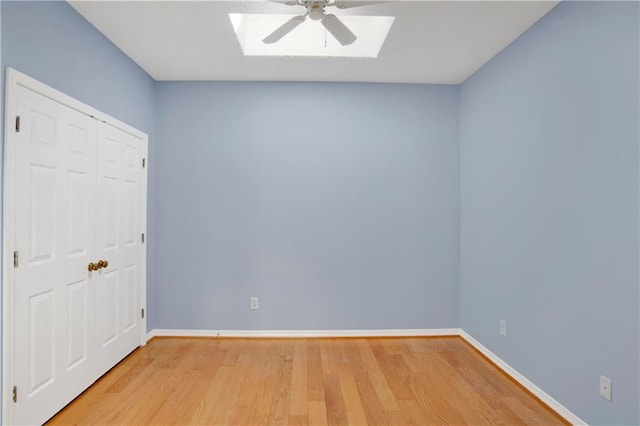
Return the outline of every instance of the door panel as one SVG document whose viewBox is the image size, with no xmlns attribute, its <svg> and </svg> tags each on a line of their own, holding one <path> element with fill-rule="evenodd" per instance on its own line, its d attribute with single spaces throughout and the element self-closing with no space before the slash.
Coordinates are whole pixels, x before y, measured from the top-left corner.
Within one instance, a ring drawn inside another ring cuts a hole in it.
<svg viewBox="0 0 640 426">
<path fill-rule="evenodd" d="M 21 118 L 21 131 L 16 134 L 15 219 L 14 228 L 15 248 L 19 254 L 19 267 L 14 270 L 13 332 L 13 376 L 19 395 L 13 414 L 13 423 L 43 423 L 95 380 L 95 352 L 91 340 L 95 320 L 91 307 L 95 302 L 95 288 L 89 284 L 90 274 L 87 269 L 95 224 L 95 200 L 91 188 L 95 188 L 95 173 L 97 125 L 93 119 L 23 87 L 17 87 L 18 114 Z"/>
<path fill-rule="evenodd" d="M 142 326 L 140 314 L 140 292 L 142 280 L 139 269 L 142 253 L 139 236 L 141 225 L 140 220 L 143 210 L 140 202 L 141 196 L 139 183 L 145 174 L 140 164 L 143 150 L 142 141 L 128 133 L 101 122 L 98 128 L 97 165 L 97 203 L 98 207 L 96 219 L 97 257 L 108 262 L 107 268 L 101 270 L 98 276 L 100 292 L 106 298 L 98 303 L 97 317 L 99 328 L 103 329 L 101 356 L 101 371 L 105 371 L 118 362 L 139 345 Z"/>
<path fill-rule="evenodd" d="M 68 312 L 67 319 L 69 324 L 68 331 L 68 347 L 67 370 L 73 369 L 87 359 L 88 355 L 87 349 L 88 333 L 88 313 L 89 309 L 88 302 L 88 296 L 87 280 L 82 280 L 67 285 Z"/>
<path fill-rule="evenodd" d="M 56 181 L 57 167 L 48 165 L 36 164 L 31 164 L 30 169 L 30 178 L 31 186 L 30 191 L 29 214 L 30 218 L 29 225 L 29 233 L 31 241 L 29 249 L 31 263 L 50 261 L 54 261 L 54 235 L 56 231 L 55 223 L 56 215 L 56 208 L 55 204 L 56 196 Z"/>
<path fill-rule="evenodd" d="M 43 293 L 34 295 L 29 297 L 29 372 L 29 386 L 28 391 L 30 396 L 51 384 L 55 379 L 55 344 L 54 291 L 47 291 Z"/>
<path fill-rule="evenodd" d="M 108 344 L 116 338 L 117 332 L 117 271 L 112 270 L 104 273 L 99 279 L 97 286 L 99 290 L 98 295 L 98 303 L 96 309 L 98 320 L 99 330 L 102 331 L 101 342 L 103 346 Z"/>
<path fill-rule="evenodd" d="M 128 332 L 129 330 L 137 325 L 138 307 L 135 303 L 137 299 L 136 295 L 138 287 L 137 283 L 138 277 L 136 270 L 136 264 L 123 267 L 125 275 L 123 282 L 124 282 L 124 292 L 123 290 L 124 298 L 124 308 L 123 317 L 124 321 L 123 328 L 125 332 Z"/>
<path fill-rule="evenodd" d="M 124 193 L 125 201 L 124 206 L 128 206 L 127 211 L 123 213 L 125 222 L 123 231 L 124 231 L 123 245 L 127 247 L 137 246 L 139 243 L 138 239 L 139 237 L 137 220 L 136 220 L 140 213 L 137 208 L 135 208 L 138 196 L 139 196 L 137 182 L 126 179 L 124 182 Z"/>
<path fill-rule="evenodd" d="M 86 173 L 74 171 L 69 171 L 67 179 L 69 186 L 69 204 L 68 209 L 69 213 L 68 220 L 68 256 L 88 255 L 88 242 L 87 238 L 90 231 L 88 226 L 89 222 L 89 214 L 88 195 L 90 183 Z"/>
</svg>

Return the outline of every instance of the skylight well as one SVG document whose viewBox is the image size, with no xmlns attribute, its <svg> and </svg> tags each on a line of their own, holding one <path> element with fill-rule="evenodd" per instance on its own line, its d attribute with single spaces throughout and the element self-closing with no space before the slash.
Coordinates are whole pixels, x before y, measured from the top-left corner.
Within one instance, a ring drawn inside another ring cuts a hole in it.
<svg viewBox="0 0 640 426">
<path fill-rule="evenodd" d="M 245 56 L 284 56 L 376 58 L 386 38 L 395 18 L 390 16 L 340 16 L 340 20 L 357 36 L 356 41 L 349 45 L 343 46 L 317 21 L 307 20 L 281 39 L 277 43 L 269 44 L 262 42 L 265 38 L 284 23 L 296 15 L 266 14 L 249 14 L 229 13 L 230 18 L 240 45 Z"/>
</svg>

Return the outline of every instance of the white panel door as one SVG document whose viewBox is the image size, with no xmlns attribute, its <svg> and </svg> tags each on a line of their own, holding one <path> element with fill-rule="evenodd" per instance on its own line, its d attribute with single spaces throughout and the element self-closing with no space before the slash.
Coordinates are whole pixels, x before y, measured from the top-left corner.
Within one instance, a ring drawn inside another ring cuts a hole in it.
<svg viewBox="0 0 640 426">
<path fill-rule="evenodd" d="M 96 277 L 97 299 L 97 330 L 100 347 L 100 374 L 105 372 L 138 346 L 141 340 L 141 293 L 144 265 L 142 256 L 144 252 L 141 248 L 141 221 L 144 210 L 143 205 L 146 173 L 142 165 L 145 147 L 141 139 L 107 124 L 100 123 L 98 130 L 97 161 L 97 186 L 96 255 L 98 259 L 108 262 L 108 266 L 100 270 Z"/>
<path fill-rule="evenodd" d="M 21 119 L 21 130 L 16 136 L 14 249 L 18 251 L 18 266 L 14 271 L 13 314 L 13 368 L 12 374 L 18 393 L 12 420 L 16 424 L 42 423 L 63 407 L 96 379 L 95 306 L 95 287 L 91 282 L 91 276 L 97 273 L 87 271 L 94 244 L 97 121 L 87 116 L 23 87 L 17 87 L 17 112 Z"/>
</svg>

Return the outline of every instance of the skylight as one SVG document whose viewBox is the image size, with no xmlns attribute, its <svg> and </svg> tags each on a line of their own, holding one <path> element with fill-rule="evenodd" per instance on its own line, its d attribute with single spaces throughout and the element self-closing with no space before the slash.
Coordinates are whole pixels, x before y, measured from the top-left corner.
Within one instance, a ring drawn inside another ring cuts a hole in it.
<svg viewBox="0 0 640 426">
<path fill-rule="evenodd" d="M 294 15 L 264 14 L 247 14 L 229 13 L 230 18 L 240 45 L 245 56 L 299 56 L 322 57 L 345 57 L 376 58 L 386 38 L 395 18 L 388 16 L 339 16 L 340 20 L 357 36 L 357 40 L 351 45 L 343 46 L 334 39 L 319 22 L 308 19 L 290 33 L 274 44 L 266 44 L 261 41 Z"/>
</svg>

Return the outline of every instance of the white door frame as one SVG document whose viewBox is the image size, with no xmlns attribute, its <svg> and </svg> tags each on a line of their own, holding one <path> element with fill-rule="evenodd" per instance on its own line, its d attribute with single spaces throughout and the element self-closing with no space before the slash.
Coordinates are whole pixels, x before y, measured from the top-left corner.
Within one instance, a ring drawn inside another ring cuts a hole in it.
<svg viewBox="0 0 640 426">
<path fill-rule="evenodd" d="M 2 256 L 2 409 L 2 424 L 10 424 L 12 415 L 13 357 L 10 346 L 13 341 L 13 298 L 14 274 L 13 255 L 15 240 L 13 225 L 15 214 L 13 209 L 15 189 L 15 159 L 17 100 L 18 87 L 26 88 L 86 115 L 120 129 L 142 140 L 144 157 L 148 159 L 148 135 L 63 93 L 12 68 L 6 67 L 5 104 L 3 191 Z M 146 243 L 142 245 L 143 255 L 141 261 L 141 277 L 142 285 L 140 291 L 141 309 L 146 309 Z M 147 186 L 145 177 L 141 194 L 143 207 L 141 214 L 141 233 L 146 234 L 146 192 Z M 146 315 L 141 321 L 140 345 L 146 345 Z"/>
</svg>

